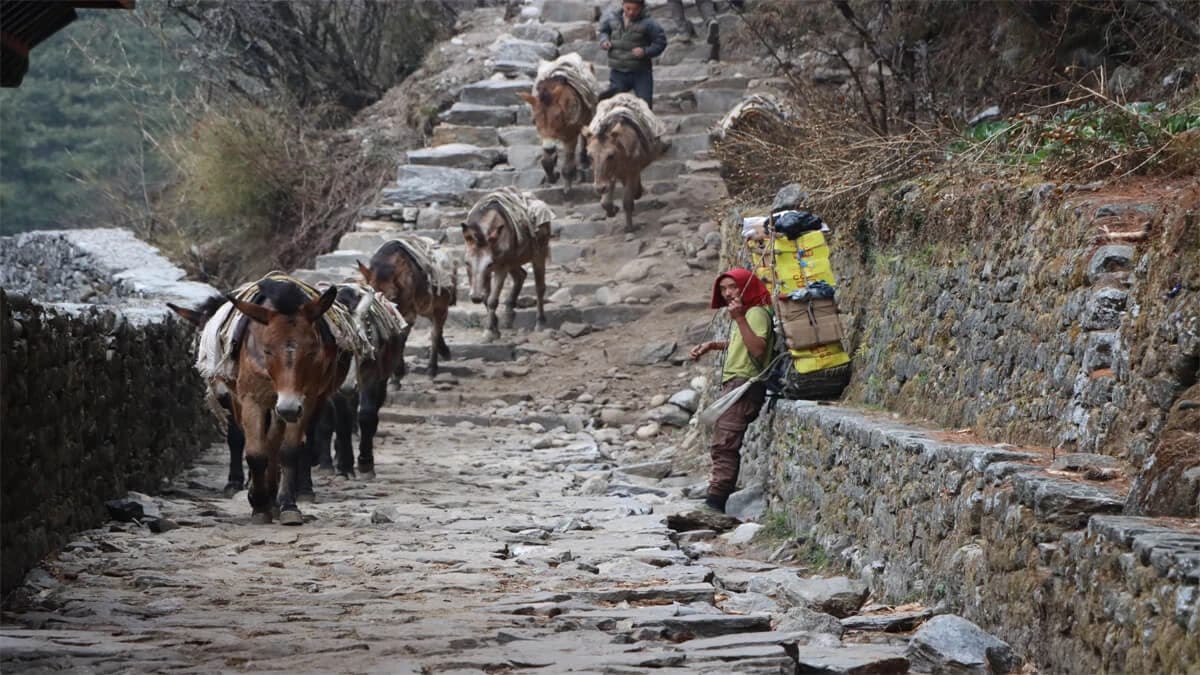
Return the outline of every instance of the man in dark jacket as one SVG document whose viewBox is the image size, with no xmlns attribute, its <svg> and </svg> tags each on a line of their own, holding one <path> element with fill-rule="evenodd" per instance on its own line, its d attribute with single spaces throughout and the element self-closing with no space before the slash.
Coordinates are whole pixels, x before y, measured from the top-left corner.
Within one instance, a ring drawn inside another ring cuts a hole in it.
<svg viewBox="0 0 1200 675">
<path fill-rule="evenodd" d="M 610 84 L 607 90 L 600 95 L 600 99 L 608 98 L 618 93 L 632 91 L 652 108 L 653 104 L 653 67 L 651 59 L 660 55 L 666 47 L 667 41 L 666 34 L 660 25 L 651 18 L 644 16 L 644 0 L 623 0 L 620 15 L 610 14 L 603 19 L 599 30 L 600 46 L 607 51 L 610 70 Z"/>
</svg>

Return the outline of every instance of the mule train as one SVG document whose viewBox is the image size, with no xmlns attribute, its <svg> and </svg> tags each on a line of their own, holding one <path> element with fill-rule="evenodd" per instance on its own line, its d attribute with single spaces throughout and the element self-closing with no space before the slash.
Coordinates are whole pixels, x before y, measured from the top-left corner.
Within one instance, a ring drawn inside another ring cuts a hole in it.
<svg viewBox="0 0 1200 675">
<path fill-rule="evenodd" d="M 224 490 L 228 497 L 244 488 L 243 453 L 250 475 L 248 495 L 253 523 L 269 523 L 276 518 L 284 525 L 300 525 L 304 520 L 296 503 L 313 499 L 312 467 L 323 454 L 318 444 L 330 441 L 328 430 L 338 429 L 337 470 L 344 475 L 354 474 L 349 433 L 356 407 L 360 433 L 359 472 L 373 475 L 373 443 L 380 407 L 386 398 L 388 377 L 399 371 L 409 327 L 394 306 L 368 287 L 351 284 L 319 290 L 283 274 L 273 273 L 236 290 L 224 298 L 212 298 L 196 310 L 169 305 L 172 310 L 201 329 L 197 345 L 196 367 L 208 385 L 210 404 L 225 426 L 230 455 L 229 478 Z"/>
</svg>

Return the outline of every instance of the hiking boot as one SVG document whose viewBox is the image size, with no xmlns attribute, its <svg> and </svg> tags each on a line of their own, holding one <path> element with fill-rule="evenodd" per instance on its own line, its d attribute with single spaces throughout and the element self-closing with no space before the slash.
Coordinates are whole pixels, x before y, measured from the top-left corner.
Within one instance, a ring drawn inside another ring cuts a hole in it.
<svg viewBox="0 0 1200 675">
<path fill-rule="evenodd" d="M 710 494 L 706 496 L 703 508 L 724 514 L 726 504 L 728 497 L 718 496 Z"/>
</svg>

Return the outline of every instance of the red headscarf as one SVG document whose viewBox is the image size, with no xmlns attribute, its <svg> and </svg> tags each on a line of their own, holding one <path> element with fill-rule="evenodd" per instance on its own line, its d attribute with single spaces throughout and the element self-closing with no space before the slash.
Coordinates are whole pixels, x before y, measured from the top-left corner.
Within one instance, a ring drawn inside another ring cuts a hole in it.
<svg viewBox="0 0 1200 675">
<path fill-rule="evenodd" d="M 718 309 L 727 305 L 720 291 L 720 284 L 722 279 L 727 278 L 733 279 L 741 289 L 742 304 L 747 308 L 757 306 L 770 304 L 770 295 L 763 282 L 748 270 L 740 268 L 733 268 L 717 277 L 714 282 L 710 308 Z"/>
</svg>

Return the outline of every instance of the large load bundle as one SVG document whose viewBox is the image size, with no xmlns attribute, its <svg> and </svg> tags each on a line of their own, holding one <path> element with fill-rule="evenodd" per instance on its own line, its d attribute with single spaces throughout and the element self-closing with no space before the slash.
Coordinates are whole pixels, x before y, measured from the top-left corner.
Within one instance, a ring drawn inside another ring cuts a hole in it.
<svg viewBox="0 0 1200 675">
<path fill-rule="evenodd" d="M 612 125 L 621 120 L 627 121 L 634 126 L 645 147 L 655 153 L 662 148 L 660 139 L 666 134 L 666 128 L 643 100 L 630 93 L 621 93 L 599 103 L 595 114 L 589 126 L 590 135 L 599 136 L 605 133 Z"/>
<path fill-rule="evenodd" d="M 513 226 L 516 234 L 518 246 L 528 239 L 543 237 L 549 237 L 549 225 L 556 216 L 546 203 L 535 198 L 530 194 L 511 187 L 503 187 L 488 194 L 473 206 L 467 217 L 468 223 L 476 223 L 488 208 L 495 207 L 499 209 Z"/>
<path fill-rule="evenodd" d="M 583 61 L 579 53 L 572 52 L 563 55 L 552 61 L 543 61 L 539 66 L 532 90 L 532 95 L 536 97 L 539 93 L 539 86 L 545 81 L 552 79 L 560 79 L 564 81 L 579 95 L 585 106 L 587 118 L 591 118 L 597 108 L 597 91 L 599 87 L 590 65 Z"/>
<path fill-rule="evenodd" d="M 751 94 L 736 105 L 713 127 L 709 134 L 710 138 L 713 142 L 723 141 L 730 132 L 748 129 L 786 122 L 792 117 L 791 111 L 775 97 L 770 94 Z"/>
<path fill-rule="evenodd" d="M 430 238 L 413 234 L 401 234 L 386 243 L 394 243 L 404 249 L 429 280 L 434 294 L 446 291 L 453 293 L 457 288 L 454 261 L 450 253 Z"/>
<path fill-rule="evenodd" d="M 769 381 L 769 387 L 782 397 L 812 399 L 838 397 L 850 379 L 850 358 L 840 341 L 845 337 L 835 297 L 837 281 L 830 264 L 828 246 L 824 235 L 830 231 L 819 217 L 804 211 L 789 210 L 774 213 L 769 216 L 743 219 L 743 236 L 750 253 L 755 273 L 772 292 L 777 328 L 790 355 L 790 360 L 784 359 Z"/>
</svg>

